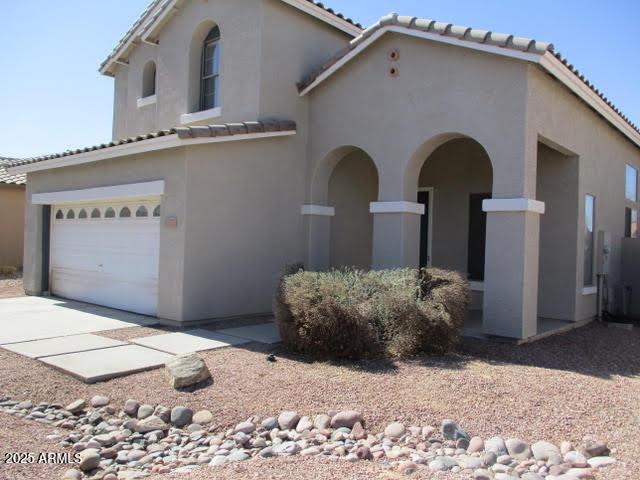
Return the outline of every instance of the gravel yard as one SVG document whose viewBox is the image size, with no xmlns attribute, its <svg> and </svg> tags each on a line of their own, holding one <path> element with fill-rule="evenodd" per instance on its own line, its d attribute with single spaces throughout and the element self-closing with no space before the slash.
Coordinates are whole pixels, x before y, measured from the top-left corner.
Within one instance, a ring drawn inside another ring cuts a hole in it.
<svg viewBox="0 0 640 480">
<path fill-rule="evenodd" d="M 23 357 L 0 349 L 0 394 L 19 399 L 65 403 L 99 394 L 108 395 L 116 406 L 131 398 L 150 404 L 185 405 L 195 410 L 206 409 L 214 413 L 214 423 L 226 428 L 255 415 L 266 417 L 285 410 L 296 410 L 302 415 L 312 415 L 332 410 L 353 409 L 361 411 L 370 430 L 381 431 L 390 421 L 399 420 L 407 424 L 438 426 L 444 417 L 455 419 L 470 435 L 517 437 L 529 442 L 543 439 L 558 443 L 564 440 L 580 442 L 585 435 L 592 435 L 607 442 L 620 462 L 605 471 L 607 480 L 640 478 L 640 330 L 630 332 L 594 325 L 525 346 L 490 343 L 466 343 L 457 355 L 391 363 L 379 362 L 335 363 L 315 362 L 274 350 L 279 357 L 276 363 L 266 362 L 267 347 L 234 348 L 202 354 L 214 377 L 214 385 L 192 393 L 173 391 L 163 369 L 89 386 Z M 215 470 L 206 467 L 188 478 L 229 478 L 229 473 L 238 469 L 233 478 L 362 478 L 399 478 L 397 473 L 385 471 L 378 464 L 334 465 L 320 459 L 277 460 L 252 461 Z M 44 450 L 46 432 L 19 429 L 3 418 L 0 424 L 0 438 L 9 439 L 4 449 Z M 40 467 L 25 468 L 25 478 L 58 478 Z M 427 472 L 419 472 L 417 478 L 429 478 Z"/>
</svg>

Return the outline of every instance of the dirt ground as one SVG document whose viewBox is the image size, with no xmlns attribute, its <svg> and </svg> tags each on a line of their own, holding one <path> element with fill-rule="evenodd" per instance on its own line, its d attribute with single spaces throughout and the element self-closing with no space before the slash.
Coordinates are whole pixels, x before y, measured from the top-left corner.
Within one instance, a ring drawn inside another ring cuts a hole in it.
<svg viewBox="0 0 640 480">
<path fill-rule="evenodd" d="M 0 275 L 0 298 L 10 298 L 23 296 L 25 295 L 23 287 L 22 277 L 19 275 Z"/>
<path fill-rule="evenodd" d="M 558 443 L 566 439 L 580 443 L 584 435 L 592 435 L 607 442 L 620 462 L 600 477 L 609 480 L 640 479 L 640 329 L 630 332 L 594 325 L 524 346 L 497 343 L 465 342 L 457 354 L 441 357 L 428 357 L 409 361 L 317 362 L 305 357 L 253 345 L 210 352 L 202 354 L 214 377 L 214 384 L 194 392 L 177 392 L 170 387 L 166 373 L 161 369 L 94 385 L 86 385 L 32 360 L 0 349 L 0 393 L 20 400 L 68 402 L 98 394 L 110 395 L 113 404 L 122 405 L 129 397 L 145 403 L 212 410 L 217 426 L 228 427 L 255 415 L 265 417 L 294 409 L 304 416 L 342 409 L 355 409 L 362 412 L 370 430 L 377 432 L 394 419 L 413 425 L 439 425 L 444 418 L 455 419 L 471 435 L 517 437 L 529 442 L 546 440 Z M 250 462 L 217 470 L 205 467 L 187 478 L 214 479 L 293 478 L 297 479 L 348 478 L 398 478 L 378 465 L 328 465 L 322 460 L 277 460 Z M 0 438 L 4 449 L 27 448 L 38 451 L 46 447 L 46 433 L 39 424 L 29 428 L 16 428 L 15 421 L 0 420 Z M 55 467 L 48 471 L 39 467 L 32 471 L 25 467 L 25 478 L 58 478 Z M 266 355 L 271 350 L 279 357 L 276 363 L 267 362 Z M 125 338 L 134 332 L 116 331 L 108 335 Z M 151 334 L 154 329 L 143 329 L 135 333 Z M 424 471 L 418 478 L 430 478 Z"/>
</svg>

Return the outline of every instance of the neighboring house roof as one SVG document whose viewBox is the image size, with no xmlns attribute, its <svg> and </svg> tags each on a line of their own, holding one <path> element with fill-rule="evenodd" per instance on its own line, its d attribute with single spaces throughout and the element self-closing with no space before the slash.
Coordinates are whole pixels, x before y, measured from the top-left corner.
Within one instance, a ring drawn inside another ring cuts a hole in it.
<svg viewBox="0 0 640 480">
<path fill-rule="evenodd" d="M 337 53 L 333 58 L 304 78 L 298 85 L 300 95 L 305 95 L 337 71 L 387 32 L 394 32 L 416 36 L 430 40 L 522 59 L 539 64 L 569 88 L 640 147 L 640 129 L 627 118 L 615 105 L 564 58 L 555 51 L 553 44 L 532 39 L 478 29 L 409 16 L 400 16 L 393 13 L 384 17 L 361 33 L 358 37 L 354 38 L 347 47 Z"/>
<path fill-rule="evenodd" d="M 85 163 L 128 155 L 201 143 L 212 143 L 290 135 L 296 134 L 296 122 L 288 120 L 268 119 L 268 120 L 221 124 L 217 125 L 174 128 L 142 135 L 108 143 L 54 154 L 22 159 L 13 159 L 7 166 L 11 175 L 31 171 L 42 170 Z"/>
<path fill-rule="evenodd" d="M 26 183 L 26 174 L 11 174 L 7 172 L 7 167 L 13 165 L 16 161 L 16 159 L 10 158 L 0 157 L 0 183 L 9 184 L 22 185 Z"/>
<path fill-rule="evenodd" d="M 152 0 L 146 9 L 121 39 L 100 67 L 100 73 L 107 75 L 113 75 L 112 67 L 119 62 L 126 62 L 130 53 L 140 42 L 157 44 L 157 37 L 160 29 L 164 26 L 171 16 L 177 12 L 180 6 L 189 0 Z M 361 25 L 317 1 L 313 0 L 282 0 L 282 1 L 335 27 L 353 36 L 358 35 L 362 29 Z"/>
</svg>

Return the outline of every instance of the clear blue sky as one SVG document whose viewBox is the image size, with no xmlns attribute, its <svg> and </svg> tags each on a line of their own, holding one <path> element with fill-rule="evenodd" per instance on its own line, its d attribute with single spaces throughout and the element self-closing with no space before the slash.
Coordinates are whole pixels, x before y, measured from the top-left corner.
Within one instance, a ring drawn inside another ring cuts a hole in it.
<svg viewBox="0 0 640 480">
<path fill-rule="evenodd" d="M 111 139 L 113 80 L 97 73 L 98 66 L 147 5 L 148 0 L 19 0 L 5 3 L 0 28 L 0 156 L 25 157 L 96 144 Z M 539 0 L 528 2 L 507 0 L 334 0 L 322 1 L 367 26 L 391 11 L 550 41 L 636 123 L 640 123 L 640 50 L 638 36 L 640 20 L 640 0 Z M 208 0 L 213 1 L 243 1 L 239 0 Z"/>
</svg>

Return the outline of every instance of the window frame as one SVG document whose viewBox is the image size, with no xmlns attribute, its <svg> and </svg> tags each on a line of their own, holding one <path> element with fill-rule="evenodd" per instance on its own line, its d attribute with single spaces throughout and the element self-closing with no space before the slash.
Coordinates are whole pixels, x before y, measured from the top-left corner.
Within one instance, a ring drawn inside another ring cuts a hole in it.
<svg viewBox="0 0 640 480">
<path fill-rule="evenodd" d="M 199 107 L 199 111 L 205 111 L 214 109 L 220 106 L 220 76 L 221 38 L 219 26 L 214 26 L 205 39 L 202 45 L 200 68 L 200 76 Z M 205 74 L 207 58 L 206 54 L 209 47 L 213 47 L 213 53 L 211 74 Z M 213 81 L 213 102 L 210 106 L 207 102 L 209 95 L 205 95 L 205 88 L 208 81 Z"/>
<path fill-rule="evenodd" d="M 140 99 L 142 100 L 151 98 L 156 96 L 157 92 L 157 63 L 153 60 L 149 60 L 145 65 L 143 69 L 142 80 L 142 87 Z"/>
<path fill-rule="evenodd" d="M 638 209 L 630 207 L 625 207 L 625 238 L 638 238 Z"/>
<path fill-rule="evenodd" d="M 632 202 L 638 202 L 638 169 L 630 164 L 625 164 L 625 200 Z M 628 190 L 629 185 L 628 178 L 628 174 L 632 171 L 634 176 L 633 189 L 633 196 L 630 196 L 630 192 Z"/>
<path fill-rule="evenodd" d="M 597 196 L 587 193 L 584 196 L 584 240 L 583 249 L 584 253 L 583 268 L 583 287 L 595 287 L 596 255 L 596 222 Z M 588 213 L 589 209 L 588 201 L 591 200 L 591 233 L 588 229 L 589 221 Z M 587 243 L 590 235 L 590 247 Z"/>
</svg>

